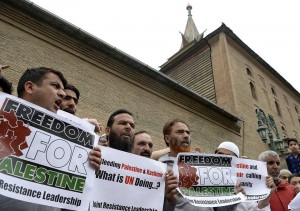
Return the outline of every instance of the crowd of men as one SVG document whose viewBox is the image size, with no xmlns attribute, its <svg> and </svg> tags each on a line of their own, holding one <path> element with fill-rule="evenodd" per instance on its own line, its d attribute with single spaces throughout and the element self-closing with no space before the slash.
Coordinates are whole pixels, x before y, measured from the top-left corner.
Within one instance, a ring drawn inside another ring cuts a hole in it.
<svg viewBox="0 0 300 211">
<path fill-rule="evenodd" d="M 119 109 L 111 114 L 108 120 L 104 132 L 102 125 L 98 123 L 96 119 L 84 119 L 95 126 L 95 132 L 104 133 L 99 140 L 99 144 L 108 147 L 146 157 L 150 159 L 156 159 L 160 162 L 167 164 L 168 168 L 165 175 L 165 180 L 166 184 L 163 210 L 168 211 L 187 211 L 244 210 L 263 210 L 284 211 L 288 210 L 288 205 L 300 190 L 300 159 L 299 144 L 297 139 L 289 139 L 288 144 L 291 154 L 287 156 L 286 161 L 291 174 L 286 181 L 280 178 L 280 160 L 278 154 L 273 151 L 266 151 L 261 153 L 258 158 L 259 161 L 263 161 L 267 163 L 267 170 L 269 175 L 266 179 L 266 185 L 270 190 L 270 194 L 266 199 L 256 202 L 247 202 L 219 207 L 200 207 L 194 206 L 177 191 L 178 183 L 177 179 L 172 170 L 177 155 L 181 152 L 191 152 L 191 136 L 188 124 L 184 121 L 180 119 L 174 119 L 167 122 L 163 128 L 163 136 L 167 148 L 153 153 L 153 142 L 150 134 L 146 130 L 138 131 L 135 130 L 134 114 L 125 109 Z M 55 113 L 60 109 L 75 116 L 80 95 L 80 91 L 73 85 L 69 84 L 61 72 L 50 68 L 43 67 L 27 69 L 21 77 L 18 83 L 17 90 L 18 97 Z M 6 197 L 0 194 L 0 210 L 61 210 L 55 208 L 22 201 Z M 225 141 L 220 144 L 214 153 L 240 157 L 239 149 L 233 142 Z M 101 164 L 101 152 L 99 147 L 95 147 L 90 153 L 89 160 L 92 166 L 98 171 Z M 0 91 L 10 94 L 12 94 L 12 84 L 2 76 L 0 78 Z M 243 187 L 236 183 L 236 193 L 244 192 Z"/>
</svg>

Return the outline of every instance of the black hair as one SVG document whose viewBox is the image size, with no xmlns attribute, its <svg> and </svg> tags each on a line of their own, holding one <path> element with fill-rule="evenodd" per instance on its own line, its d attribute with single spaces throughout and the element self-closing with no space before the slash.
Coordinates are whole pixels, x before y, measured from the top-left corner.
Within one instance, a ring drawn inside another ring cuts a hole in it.
<svg viewBox="0 0 300 211">
<path fill-rule="evenodd" d="M 143 130 L 137 132 L 134 134 L 133 143 L 135 141 L 135 137 L 140 134 L 148 134 L 149 136 L 149 133 L 147 131 Z"/>
<path fill-rule="evenodd" d="M 114 117 L 119 114 L 124 114 L 122 113 L 128 114 L 133 117 L 133 113 L 132 113 L 129 111 L 125 109 L 118 109 L 118 110 L 112 113 L 109 118 L 107 122 L 107 127 L 111 128 L 114 122 Z"/>
<path fill-rule="evenodd" d="M 3 90 L 3 92 L 8 94 L 12 94 L 13 89 L 12 84 L 12 83 L 8 81 L 5 77 L 1 76 L 0 77 L 0 86 Z"/>
<path fill-rule="evenodd" d="M 53 69 L 51 68 L 43 67 L 39 67 L 37 68 L 30 68 L 26 70 L 20 78 L 18 83 L 17 90 L 18 97 L 22 97 L 24 93 L 25 90 L 25 86 L 26 82 L 30 81 L 40 86 L 46 74 L 51 73 L 55 74 L 59 77 L 62 82 L 63 86 L 65 86 L 67 85 L 67 81 L 61 72 Z"/>
<path fill-rule="evenodd" d="M 287 138 L 287 143 L 289 146 L 289 143 L 293 141 L 294 142 L 298 144 L 299 144 L 297 139 L 295 138 Z"/>
<path fill-rule="evenodd" d="M 290 184 L 292 178 L 295 177 L 300 177 L 300 173 L 293 173 L 295 174 L 291 174 L 288 178 L 288 183 Z"/>
<path fill-rule="evenodd" d="M 72 91 L 75 92 L 76 95 L 78 100 L 79 100 L 80 94 L 79 90 L 74 86 L 70 84 L 66 84 L 68 85 L 64 86 L 65 91 L 67 89 Z"/>
</svg>

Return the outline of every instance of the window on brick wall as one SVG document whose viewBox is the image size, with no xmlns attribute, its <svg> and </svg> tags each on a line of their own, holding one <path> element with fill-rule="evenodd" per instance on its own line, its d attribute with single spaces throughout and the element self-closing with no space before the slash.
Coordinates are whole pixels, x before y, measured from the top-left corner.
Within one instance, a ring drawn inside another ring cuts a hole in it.
<svg viewBox="0 0 300 211">
<path fill-rule="evenodd" d="M 281 111 L 279 103 L 275 100 L 275 104 L 276 110 L 278 115 L 281 116 Z"/>
<path fill-rule="evenodd" d="M 250 87 L 251 91 L 252 97 L 254 100 L 257 100 L 257 96 L 255 87 L 253 83 L 251 82 L 249 82 Z"/>
<path fill-rule="evenodd" d="M 251 69 L 247 67 L 246 69 L 247 73 L 248 76 L 253 77 Z"/>
<path fill-rule="evenodd" d="M 287 110 L 289 114 L 291 120 L 294 126 L 295 126 L 295 124 L 293 116 L 291 111 L 287 106 Z"/>
<path fill-rule="evenodd" d="M 272 86 L 271 87 L 272 94 L 276 96 L 277 95 L 276 92 L 275 88 Z"/>
<path fill-rule="evenodd" d="M 287 133 L 286 124 L 285 126 L 284 122 L 280 122 L 280 126 L 281 128 L 282 134 L 284 137 L 288 137 Z"/>
</svg>

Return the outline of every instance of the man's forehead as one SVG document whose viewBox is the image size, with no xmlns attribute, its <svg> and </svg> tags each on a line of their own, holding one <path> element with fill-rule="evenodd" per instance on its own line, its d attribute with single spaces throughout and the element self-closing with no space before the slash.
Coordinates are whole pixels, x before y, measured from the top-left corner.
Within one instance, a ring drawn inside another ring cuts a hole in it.
<svg viewBox="0 0 300 211">
<path fill-rule="evenodd" d="M 266 157 L 266 162 L 271 161 L 279 161 L 279 158 L 277 156 L 273 156 L 271 155 Z"/>
<path fill-rule="evenodd" d="M 137 141 L 141 141 L 144 140 L 142 141 L 152 142 L 151 136 L 146 133 L 142 133 L 135 135 L 135 140 Z"/>
<path fill-rule="evenodd" d="M 117 114 L 114 118 L 115 121 L 127 121 L 133 123 L 134 121 L 132 116 L 126 113 L 120 113 L 122 114 Z"/>
<path fill-rule="evenodd" d="M 230 150 L 224 148 L 220 148 L 217 150 L 217 154 L 218 153 L 226 155 L 229 155 L 236 156 L 235 153 Z"/>
<path fill-rule="evenodd" d="M 63 84 L 62 81 L 58 75 L 54 73 L 50 72 L 49 72 L 45 74 L 42 79 L 43 81 L 46 80 L 52 80 L 60 83 Z"/>
<path fill-rule="evenodd" d="M 76 93 L 72 90 L 68 89 L 64 89 L 64 91 L 66 94 L 67 95 L 77 98 L 77 97 Z"/>
<path fill-rule="evenodd" d="M 181 122 L 177 122 L 173 125 L 172 129 L 175 130 L 189 130 L 188 126 L 185 124 Z"/>
</svg>

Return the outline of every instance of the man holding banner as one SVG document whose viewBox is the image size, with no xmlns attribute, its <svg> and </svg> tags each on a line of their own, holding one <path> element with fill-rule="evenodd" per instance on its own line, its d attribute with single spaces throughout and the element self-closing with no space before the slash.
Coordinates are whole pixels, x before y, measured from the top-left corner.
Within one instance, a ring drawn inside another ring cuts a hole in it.
<svg viewBox="0 0 300 211">
<path fill-rule="evenodd" d="M 288 205 L 294 198 L 295 197 L 294 186 L 290 185 L 291 184 L 284 183 L 279 179 L 280 165 L 280 160 L 278 154 L 273 151 L 270 150 L 262 152 L 259 156 L 258 159 L 259 160 L 267 163 L 267 169 L 268 173 L 273 179 L 276 185 L 277 189 L 271 194 L 270 203 L 271 210 L 281 211 L 285 211 L 288 210 Z"/>
<path fill-rule="evenodd" d="M 46 205 L 51 204 L 60 207 L 80 207 L 84 202 L 79 198 L 73 196 L 82 195 L 86 178 L 88 180 L 87 171 L 93 172 L 92 168 L 87 169 L 86 163 L 87 159 L 98 170 L 100 166 L 100 149 L 92 150 L 88 153 L 89 149 L 93 148 L 91 136 L 88 142 L 85 142 L 86 146 L 77 147 L 75 136 L 72 143 L 67 141 L 66 134 L 61 134 L 62 126 L 80 130 L 80 129 L 59 119 L 56 113 L 60 105 L 65 94 L 63 90 L 67 82 L 62 73 L 50 68 L 41 67 L 26 70 L 19 81 L 17 90 L 18 96 L 26 101 L 20 100 L 12 96 L 11 97 L 1 96 L 1 102 L 2 106 L 0 123 L 9 129 L 0 131 L 5 133 L 0 135 L 2 137 L 6 137 L 11 138 L 10 142 L 2 142 L 2 156 L 4 151 L 11 152 L 10 154 L 5 154 L 0 161 L 0 181 L 1 195 L 5 192 L 8 197 L 0 195 L 0 199 L 1 209 L 6 210 L 39 211 L 52 211 L 61 209 L 52 207 Z M 72 174 L 63 166 L 59 166 L 62 162 L 54 162 L 50 156 L 54 154 L 58 155 L 57 160 L 65 159 L 68 152 L 68 147 L 73 149 L 73 157 L 64 161 L 68 166 L 69 170 L 76 168 L 78 169 Z M 75 183 L 66 185 L 66 180 L 78 181 Z M 79 167 L 79 159 L 84 162 Z M 45 205 L 35 204 L 30 202 L 38 202 Z M 36 105 L 25 104 L 27 101 Z M 55 189 L 60 190 L 60 193 L 55 192 Z M 23 201 L 12 198 L 21 198 Z M 78 161 L 73 163 L 73 158 Z M 56 126 L 61 126 L 54 128 L 54 121 Z M 74 157 L 77 152 L 78 158 Z M 82 135 L 86 131 L 82 131 Z M 30 136 L 30 140 L 26 138 Z M 64 130 L 63 133 L 68 131 Z"/>
<path fill-rule="evenodd" d="M 177 199 L 176 191 L 177 181 L 171 170 L 166 171 L 166 166 L 159 162 L 144 157 L 139 154 L 138 158 L 132 153 L 128 154 L 131 150 L 135 132 L 135 125 L 132 113 L 124 109 L 119 109 L 111 114 L 107 122 L 107 126 L 105 130 L 109 146 L 102 148 L 102 161 L 100 173 L 96 175 L 96 181 L 94 192 L 95 197 L 93 199 L 91 205 L 91 209 L 94 210 L 100 209 L 108 206 L 127 207 L 131 206 L 131 210 L 135 210 L 138 206 L 144 209 L 150 209 L 149 206 L 154 209 L 171 211 L 175 204 Z M 112 187 L 118 188 L 118 194 L 114 194 L 114 199 L 112 199 L 109 193 Z M 140 204 L 140 197 L 144 195 L 153 199 Z M 130 195 L 124 193 L 129 190 L 132 194 Z M 151 155 L 151 151 L 147 151 L 149 155 Z M 112 154 L 114 151 L 114 156 L 107 156 Z M 141 187 L 148 188 L 143 190 L 142 191 Z M 130 199 L 125 200 L 126 197 L 130 197 Z M 152 185 L 157 184 L 156 187 Z M 98 192 L 97 190 L 101 188 Z"/>
<path fill-rule="evenodd" d="M 159 160 L 160 161 L 167 164 L 168 168 L 172 168 L 176 160 L 177 155 L 182 152 L 190 152 L 191 150 L 190 146 L 191 144 L 190 130 L 185 122 L 179 119 L 174 119 L 174 120 L 167 122 L 163 128 L 163 132 L 164 138 L 166 145 L 170 147 L 170 153 L 167 154 L 161 157 Z M 236 204 L 219 207 L 213 207 L 213 205 L 209 205 L 205 207 L 196 206 L 192 205 L 188 199 L 184 198 L 182 194 L 178 193 L 178 198 L 175 210 L 178 211 L 183 211 L 187 210 L 192 211 L 205 211 L 220 210 L 224 211 L 226 210 L 230 211 L 235 210 Z M 240 192 L 243 190 L 239 188 L 236 192 Z"/>
<path fill-rule="evenodd" d="M 266 179 L 266 184 L 271 190 L 271 191 L 267 198 L 264 199 L 259 201 L 248 201 L 240 203 L 238 205 L 236 209 L 238 211 L 270 211 L 270 205 L 269 207 L 270 202 L 270 198 L 272 194 L 276 189 L 273 179 L 271 176 L 267 176 Z M 220 144 L 215 152 L 217 154 L 222 154 L 234 156 L 239 157 L 239 148 L 233 142 L 225 141 Z M 243 166 L 239 163 L 239 167 L 246 167 L 248 162 Z M 254 160 L 248 163 L 254 164 Z M 247 161 L 249 160 L 244 160 Z M 256 167 L 258 166 L 257 164 Z"/>
</svg>

